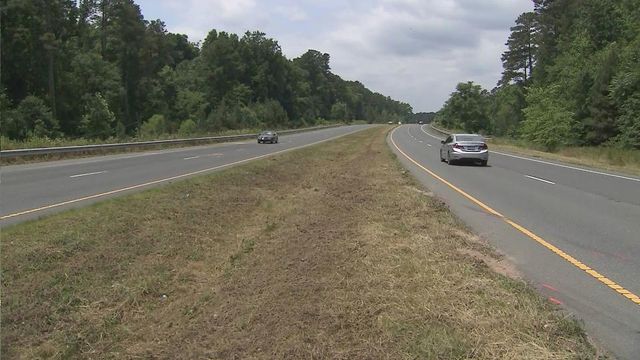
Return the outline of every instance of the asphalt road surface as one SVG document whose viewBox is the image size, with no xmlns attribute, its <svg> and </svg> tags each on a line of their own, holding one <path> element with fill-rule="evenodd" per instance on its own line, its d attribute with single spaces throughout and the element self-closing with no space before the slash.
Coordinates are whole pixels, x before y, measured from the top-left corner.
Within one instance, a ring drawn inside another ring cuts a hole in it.
<svg viewBox="0 0 640 360">
<path fill-rule="evenodd" d="M 622 359 L 640 359 L 640 290 L 640 178 L 506 154 L 490 152 L 489 166 L 463 165 L 449 165 L 440 161 L 439 152 L 441 135 L 430 131 L 429 126 L 405 125 L 395 129 L 388 140 L 392 149 L 407 168 L 425 185 L 445 201 L 459 217 L 510 259 L 531 283 L 552 302 L 560 305 L 584 321 L 587 331 L 607 350 Z"/>
<path fill-rule="evenodd" d="M 367 124 L 332 128 L 281 136 L 278 144 L 257 144 L 257 140 L 175 149 L 123 154 L 10 166 L 4 166 L 0 171 L 0 226 L 19 222 L 73 207 L 77 207 L 109 197 L 143 189 L 171 181 L 224 168 L 247 161 L 256 160 L 269 155 L 314 144 L 368 128 Z"/>
</svg>

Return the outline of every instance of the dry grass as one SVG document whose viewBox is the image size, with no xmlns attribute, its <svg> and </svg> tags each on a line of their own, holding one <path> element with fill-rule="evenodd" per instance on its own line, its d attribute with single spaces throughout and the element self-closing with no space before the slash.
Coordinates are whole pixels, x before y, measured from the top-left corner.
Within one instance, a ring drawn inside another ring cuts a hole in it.
<svg viewBox="0 0 640 360">
<path fill-rule="evenodd" d="M 490 270 L 484 259 L 500 260 L 489 248 L 462 228 L 443 203 L 418 189 L 413 179 L 401 171 L 385 143 L 385 128 L 376 128 L 328 143 L 114 200 L 2 230 L 3 358 L 203 358 L 226 359 L 254 358 L 411 359 L 419 358 L 544 359 L 593 358 L 594 351 L 576 322 L 565 319 L 521 281 L 513 280 Z"/>
</svg>

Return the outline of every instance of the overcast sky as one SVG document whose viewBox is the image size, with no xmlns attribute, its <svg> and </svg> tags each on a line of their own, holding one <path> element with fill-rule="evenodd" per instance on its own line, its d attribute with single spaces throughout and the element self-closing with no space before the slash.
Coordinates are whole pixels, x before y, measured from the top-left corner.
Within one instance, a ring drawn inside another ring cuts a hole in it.
<svg viewBox="0 0 640 360">
<path fill-rule="evenodd" d="M 331 54 L 331 70 L 346 80 L 359 80 L 369 88 L 412 105 L 415 111 L 438 111 L 458 82 L 472 80 L 489 89 L 494 87 L 501 74 L 500 56 L 512 25 L 519 14 L 533 9 L 532 0 L 327 0 L 323 1 L 297 0 L 137 0 L 146 20 L 162 19 L 170 32 L 187 34 L 192 41 L 202 41 L 211 28 L 241 34 L 248 30 L 260 30 L 278 41 L 288 59 L 297 57 L 310 48 Z"/>
</svg>

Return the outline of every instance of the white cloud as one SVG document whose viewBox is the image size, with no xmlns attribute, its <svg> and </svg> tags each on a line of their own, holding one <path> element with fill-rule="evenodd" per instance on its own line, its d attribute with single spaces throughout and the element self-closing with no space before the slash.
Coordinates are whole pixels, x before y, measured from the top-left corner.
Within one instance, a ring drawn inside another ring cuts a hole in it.
<svg viewBox="0 0 640 360">
<path fill-rule="evenodd" d="M 178 1 L 174 0 L 156 1 L 167 6 L 175 11 L 178 16 L 186 15 L 189 17 L 199 19 L 205 17 L 232 19 L 252 14 L 249 13 L 257 6 L 255 0 L 235 0 L 231 1 L 225 0 L 182 0 Z"/>
<path fill-rule="evenodd" d="M 275 7 L 275 12 L 283 16 L 291 21 L 303 21 L 308 19 L 307 13 L 301 8 L 295 5 L 289 6 L 279 6 Z"/>
<path fill-rule="evenodd" d="M 346 79 L 359 80 L 373 90 L 411 104 L 415 111 L 438 110 L 459 81 L 473 80 L 490 89 L 496 84 L 501 72 L 500 56 L 511 27 L 519 13 L 532 10 L 532 2 L 528 0 L 381 0 L 374 1 L 354 0 L 299 1 L 291 0 L 181 0 L 138 0 L 146 18 L 163 18 L 171 31 L 186 33 L 193 40 L 202 40 L 211 29 L 242 33 L 247 30 L 260 30 L 279 41 L 286 55 L 294 58 L 310 48 L 330 53 L 332 70 Z"/>
</svg>

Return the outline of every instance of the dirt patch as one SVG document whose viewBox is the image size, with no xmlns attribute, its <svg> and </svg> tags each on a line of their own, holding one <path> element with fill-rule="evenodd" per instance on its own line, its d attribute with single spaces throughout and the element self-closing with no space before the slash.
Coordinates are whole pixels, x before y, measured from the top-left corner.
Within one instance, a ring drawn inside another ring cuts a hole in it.
<svg viewBox="0 0 640 360">
<path fill-rule="evenodd" d="M 427 193 L 417 193 L 418 186 L 411 177 L 404 174 L 385 143 L 386 128 L 375 128 L 327 143 L 209 175 L 203 176 L 5 229 L 2 235 L 2 358 L 204 358 L 221 359 L 270 358 L 392 359 L 427 358 L 531 359 L 592 358 L 594 352 L 581 328 L 573 321 L 562 318 L 527 285 L 491 271 L 489 258 L 476 256 L 493 253 L 463 229 L 444 204 Z"/>
<path fill-rule="evenodd" d="M 475 250 L 461 248 L 456 250 L 462 254 L 467 255 L 475 259 L 484 263 L 493 271 L 500 274 L 515 280 L 519 280 L 522 279 L 522 274 L 516 269 L 515 265 L 509 262 L 504 259 L 497 259 L 488 255 L 487 255 Z"/>
</svg>

